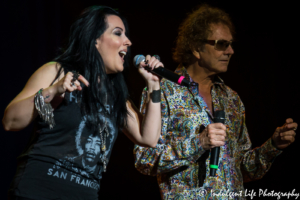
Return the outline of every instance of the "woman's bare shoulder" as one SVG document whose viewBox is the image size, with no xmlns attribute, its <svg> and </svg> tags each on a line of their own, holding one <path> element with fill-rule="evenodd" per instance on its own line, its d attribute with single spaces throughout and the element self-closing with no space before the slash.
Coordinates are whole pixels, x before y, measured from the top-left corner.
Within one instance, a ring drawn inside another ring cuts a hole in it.
<svg viewBox="0 0 300 200">
<path fill-rule="evenodd" d="M 25 98 L 34 94 L 40 89 L 49 87 L 52 84 L 56 77 L 61 65 L 59 63 L 55 62 L 48 62 L 36 70 L 31 76 L 22 90 L 13 101 L 14 101 Z M 61 79 L 61 75 L 62 77 L 64 76 L 63 72 L 59 77 L 58 80 Z"/>
<path fill-rule="evenodd" d="M 61 66 L 60 63 L 52 61 L 53 62 L 49 62 L 40 67 L 35 73 L 37 73 L 39 75 L 44 75 L 48 76 L 47 75 L 51 76 L 55 75 L 56 76 Z"/>
</svg>

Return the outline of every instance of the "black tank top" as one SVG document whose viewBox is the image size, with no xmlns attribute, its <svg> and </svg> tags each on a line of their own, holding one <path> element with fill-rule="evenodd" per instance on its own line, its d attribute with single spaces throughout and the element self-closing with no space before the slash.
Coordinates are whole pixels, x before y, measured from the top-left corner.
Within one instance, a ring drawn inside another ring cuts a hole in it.
<svg viewBox="0 0 300 200">
<path fill-rule="evenodd" d="M 102 142 L 98 127 L 90 126 L 86 123 L 86 117 L 81 115 L 80 107 L 77 101 L 77 96 L 80 92 L 65 93 L 64 101 L 54 110 L 54 119 L 56 124 L 53 129 L 49 129 L 49 127 L 39 116 L 35 121 L 36 125 L 29 144 L 22 155 L 18 159 L 18 168 L 9 192 L 15 195 L 39 200 L 54 199 L 59 200 L 70 199 L 75 200 L 79 199 L 90 200 L 98 199 L 98 191 L 100 188 L 100 180 L 103 169 L 101 145 Z M 109 132 L 106 138 L 106 149 L 105 156 L 109 159 L 118 131 L 116 124 L 116 116 L 111 116 L 112 105 L 108 106 L 104 109 L 99 111 L 101 130 L 105 123 Z"/>
</svg>

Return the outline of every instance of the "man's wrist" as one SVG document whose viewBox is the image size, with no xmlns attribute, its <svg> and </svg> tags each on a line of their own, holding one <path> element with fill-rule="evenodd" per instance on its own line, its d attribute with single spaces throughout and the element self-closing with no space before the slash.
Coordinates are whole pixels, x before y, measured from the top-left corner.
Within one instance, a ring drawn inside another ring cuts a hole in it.
<svg viewBox="0 0 300 200">
<path fill-rule="evenodd" d="M 278 150 L 283 151 L 283 149 L 278 148 L 272 136 L 271 138 L 271 145 Z"/>
</svg>

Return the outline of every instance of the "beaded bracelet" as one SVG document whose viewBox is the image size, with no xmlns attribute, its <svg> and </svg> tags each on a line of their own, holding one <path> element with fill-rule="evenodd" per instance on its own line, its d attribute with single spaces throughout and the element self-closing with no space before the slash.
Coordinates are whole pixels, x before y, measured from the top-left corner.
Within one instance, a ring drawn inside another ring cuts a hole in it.
<svg viewBox="0 0 300 200">
<path fill-rule="evenodd" d="M 43 88 L 41 88 L 36 94 L 34 98 L 34 102 L 36 110 L 37 110 L 39 115 L 45 122 L 49 124 L 49 128 L 51 129 L 54 127 L 55 123 L 54 118 L 53 109 L 50 103 L 45 103 L 44 98 L 42 94 Z"/>
</svg>

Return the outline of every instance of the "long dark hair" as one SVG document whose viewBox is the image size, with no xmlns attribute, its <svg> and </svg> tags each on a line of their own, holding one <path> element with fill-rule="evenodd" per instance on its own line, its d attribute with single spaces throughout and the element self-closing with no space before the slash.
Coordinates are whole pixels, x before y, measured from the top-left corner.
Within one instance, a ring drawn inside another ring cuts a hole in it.
<svg viewBox="0 0 300 200">
<path fill-rule="evenodd" d="M 117 116 L 117 125 L 121 128 L 126 125 L 128 111 L 126 105 L 126 101 L 128 98 L 128 90 L 122 73 L 110 74 L 106 74 L 106 72 L 102 58 L 95 46 L 96 39 L 102 35 L 108 27 L 106 20 L 106 17 L 110 15 L 115 15 L 121 18 L 124 24 L 126 31 L 126 35 L 128 35 L 128 26 L 126 21 L 118 12 L 111 8 L 104 6 L 93 6 L 86 9 L 76 21 L 72 24 L 70 32 L 69 43 L 64 53 L 53 60 L 60 63 L 61 67 L 59 70 L 57 78 L 62 71 L 62 67 L 68 70 L 75 70 L 85 77 L 90 83 L 89 87 L 83 86 L 82 95 L 80 95 L 81 109 L 82 114 L 86 116 L 88 122 L 94 125 L 99 125 L 100 121 L 98 115 L 98 110 L 105 110 L 105 105 L 107 104 L 112 105 L 114 109 L 110 113 L 111 116 Z M 128 52 L 126 57 L 125 55 L 124 70 L 128 67 Z"/>
</svg>

